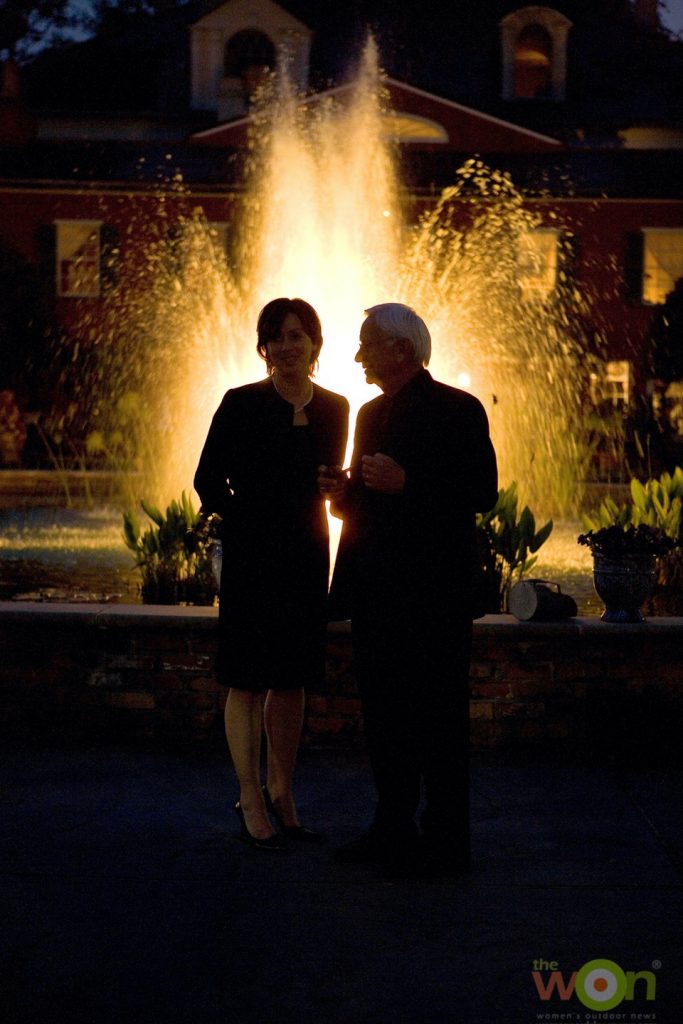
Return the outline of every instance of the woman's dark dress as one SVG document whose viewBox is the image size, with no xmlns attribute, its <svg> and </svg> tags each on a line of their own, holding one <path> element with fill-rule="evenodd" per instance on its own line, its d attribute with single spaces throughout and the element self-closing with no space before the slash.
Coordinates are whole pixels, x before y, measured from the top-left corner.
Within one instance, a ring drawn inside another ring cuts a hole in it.
<svg viewBox="0 0 683 1024">
<path fill-rule="evenodd" d="M 222 534 L 223 552 L 219 614 L 219 681 L 224 685 L 251 691 L 282 690 L 304 687 L 318 691 L 323 684 L 329 566 L 329 542 L 326 509 L 317 487 L 318 466 L 342 464 L 348 428 L 348 404 L 345 398 L 314 385 L 312 401 L 306 406 L 308 426 L 292 426 L 293 406 L 280 397 L 270 379 L 228 391 L 214 416 L 193 482 L 205 513 L 218 512 L 223 518 Z"/>
</svg>

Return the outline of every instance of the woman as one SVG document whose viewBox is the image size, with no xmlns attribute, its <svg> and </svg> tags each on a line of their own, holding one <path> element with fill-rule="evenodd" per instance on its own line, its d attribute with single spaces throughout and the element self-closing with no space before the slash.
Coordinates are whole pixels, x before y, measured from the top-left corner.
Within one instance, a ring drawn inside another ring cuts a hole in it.
<svg viewBox="0 0 683 1024">
<path fill-rule="evenodd" d="M 243 838 L 255 847 L 277 851 L 285 848 L 267 813 L 271 811 L 286 836 L 309 841 L 320 837 L 299 823 L 292 791 L 294 768 L 303 723 L 305 690 L 315 688 L 323 679 L 329 556 L 326 508 L 317 488 L 318 465 L 340 465 L 345 450 L 349 410 L 347 399 L 314 385 L 311 379 L 322 345 L 321 325 L 316 311 L 301 299 L 278 298 L 268 303 L 260 313 L 257 326 L 257 351 L 267 364 L 267 379 L 228 391 L 215 414 L 200 459 L 194 482 L 205 515 L 216 513 L 222 517 L 223 554 L 219 616 L 219 680 L 229 688 L 225 714 L 226 736 L 241 791 L 236 808 Z M 267 782 L 261 788 L 260 763 L 262 724 L 267 738 Z"/>
</svg>

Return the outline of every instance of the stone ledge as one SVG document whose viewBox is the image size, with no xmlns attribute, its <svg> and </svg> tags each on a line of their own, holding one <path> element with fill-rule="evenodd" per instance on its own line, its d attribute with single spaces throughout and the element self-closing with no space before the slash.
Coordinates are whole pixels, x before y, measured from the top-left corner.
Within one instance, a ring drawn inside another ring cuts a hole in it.
<svg viewBox="0 0 683 1024">
<path fill-rule="evenodd" d="M 214 667 L 218 644 L 218 608 L 103 604 L 0 602 L 0 725 L 9 730 L 47 728 L 63 734 L 70 729 L 164 742 L 180 739 L 194 743 L 212 738 L 222 744 L 222 723 L 226 692 L 215 679 Z M 683 722 L 683 675 L 680 668 L 683 633 L 683 618 L 652 618 L 641 624 L 611 625 L 589 616 L 552 623 L 521 622 L 510 615 L 489 615 L 474 622 L 470 688 L 471 742 L 482 745 L 541 742 L 582 744 L 586 750 L 611 748 L 649 756 L 666 747 L 679 749 Z M 336 622 L 328 627 L 326 694 L 309 696 L 305 740 L 354 740 L 362 734 L 362 716 L 354 675 L 349 622 Z"/>
<path fill-rule="evenodd" d="M 131 625 L 157 627 L 164 625 L 171 629 L 213 629 L 218 617 L 217 607 L 119 604 L 111 603 L 80 603 L 0 601 L 0 619 L 11 622 L 76 623 L 106 627 L 127 627 Z M 517 642 L 526 637 L 533 639 L 545 639 L 577 637 L 642 637 L 653 635 L 668 639 L 683 638 L 683 617 L 648 617 L 644 623 L 619 624 L 605 623 L 596 616 L 576 617 L 555 622 L 523 622 L 508 614 L 490 614 L 475 620 L 473 626 L 475 637 L 508 638 Z M 350 633 L 350 623 L 346 621 L 329 623 L 328 632 L 332 635 L 346 635 Z"/>
<path fill-rule="evenodd" d="M 210 607 L 120 604 L 110 603 L 79 603 L 6 601 L 0 603 L 0 621 L 20 623 L 51 624 L 94 626 L 102 628 L 129 628 L 132 624 L 139 628 L 157 628 L 162 626 L 172 630 L 214 628 L 218 618 L 218 609 Z"/>
</svg>

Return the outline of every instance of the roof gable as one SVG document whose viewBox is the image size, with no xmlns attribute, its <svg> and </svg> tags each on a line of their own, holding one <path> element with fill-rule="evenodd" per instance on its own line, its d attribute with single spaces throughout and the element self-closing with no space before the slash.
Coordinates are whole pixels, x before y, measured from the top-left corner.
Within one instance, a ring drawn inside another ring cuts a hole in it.
<svg viewBox="0 0 683 1024">
<path fill-rule="evenodd" d="M 562 150 L 565 146 L 557 140 L 430 93 L 392 78 L 383 80 L 391 101 L 391 108 L 385 116 L 386 135 L 404 145 L 427 150 L 437 149 L 464 152 L 541 152 Z M 190 138 L 193 142 L 219 148 L 240 148 L 246 146 L 251 117 L 247 117 L 196 133 Z M 312 106 L 333 96 L 342 102 L 353 94 L 354 84 L 349 84 L 301 98 L 300 106 Z"/>
<path fill-rule="evenodd" d="M 296 32 L 309 33 L 310 28 L 272 0 L 226 0 L 228 1 L 192 23 L 191 29 L 200 29 L 237 31 L 245 27 L 250 27 L 262 30 L 267 27 L 269 31 L 278 32 L 285 30 Z"/>
</svg>

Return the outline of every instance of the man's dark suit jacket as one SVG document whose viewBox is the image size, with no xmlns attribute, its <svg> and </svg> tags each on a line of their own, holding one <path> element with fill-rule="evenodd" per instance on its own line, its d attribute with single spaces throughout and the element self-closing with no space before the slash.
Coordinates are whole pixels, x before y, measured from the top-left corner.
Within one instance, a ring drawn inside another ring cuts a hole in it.
<svg viewBox="0 0 683 1024">
<path fill-rule="evenodd" d="M 362 407 L 357 418 L 349 491 L 343 503 L 335 510 L 344 520 L 331 594 L 331 618 L 345 618 L 374 608 L 373 617 L 382 609 L 395 637 L 409 620 L 443 625 L 472 613 L 473 570 L 476 563 L 475 512 L 489 510 L 498 498 L 496 457 L 490 439 L 486 413 L 478 398 L 436 381 L 423 368 L 392 398 L 382 395 Z M 364 487 L 361 476 L 361 458 L 380 452 L 392 457 L 406 472 L 404 492 L 394 495 L 376 493 Z"/>
</svg>

